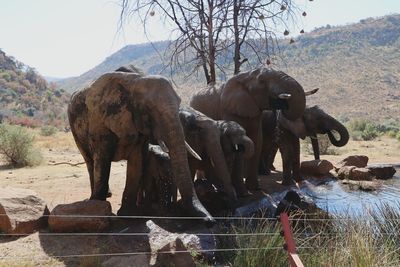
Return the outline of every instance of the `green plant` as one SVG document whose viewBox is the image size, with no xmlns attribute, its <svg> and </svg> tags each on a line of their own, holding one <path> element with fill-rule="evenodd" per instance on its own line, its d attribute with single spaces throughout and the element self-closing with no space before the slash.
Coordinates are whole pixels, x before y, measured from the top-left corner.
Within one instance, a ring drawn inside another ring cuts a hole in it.
<svg viewBox="0 0 400 267">
<path fill-rule="evenodd" d="M 379 136 L 379 131 L 375 124 L 366 124 L 365 128 L 361 133 L 361 138 L 365 141 L 369 141 L 374 139 Z"/>
<path fill-rule="evenodd" d="M 34 136 L 28 132 L 26 128 L 19 126 L 14 125 L 0 124 L 0 153 L 4 158 L 7 163 L 14 167 L 18 167 L 31 166 L 39 165 L 42 160 L 42 156 L 39 150 L 36 150 L 33 145 L 34 140 Z"/>
<path fill-rule="evenodd" d="M 53 135 L 57 132 L 57 128 L 53 126 L 49 125 L 46 125 L 41 127 L 40 134 L 43 136 L 49 136 Z"/>
</svg>

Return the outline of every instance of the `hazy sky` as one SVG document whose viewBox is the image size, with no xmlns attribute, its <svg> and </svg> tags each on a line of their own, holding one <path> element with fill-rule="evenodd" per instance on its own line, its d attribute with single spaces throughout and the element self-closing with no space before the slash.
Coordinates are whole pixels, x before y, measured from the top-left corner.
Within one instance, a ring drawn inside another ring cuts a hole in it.
<svg viewBox="0 0 400 267">
<path fill-rule="evenodd" d="M 0 48 L 18 60 L 35 68 L 43 75 L 57 77 L 65 77 L 79 75 L 100 63 L 109 55 L 126 45 L 130 44 L 148 42 L 141 27 L 131 24 L 125 26 L 123 33 L 117 33 L 120 8 L 118 4 L 120 0 L 0 0 Z M 311 2 L 306 0 L 296 0 L 308 14 L 301 23 L 300 27 L 308 31 L 327 24 L 334 25 L 339 25 L 356 22 L 363 18 L 380 16 L 388 14 L 400 13 L 400 0 L 315 0 Z M 151 40 L 160 40 L 169 38 L 168 28 L 156 22 L 150 26 Z"/>
</svg>

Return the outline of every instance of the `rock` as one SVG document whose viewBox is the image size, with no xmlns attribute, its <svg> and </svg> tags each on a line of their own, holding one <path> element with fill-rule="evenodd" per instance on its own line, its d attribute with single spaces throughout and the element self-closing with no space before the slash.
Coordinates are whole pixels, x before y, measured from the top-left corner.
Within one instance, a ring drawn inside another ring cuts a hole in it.
<svg viewBox="0 0 400 267">
<path fill-rule="evenodd" d="M 369 158 L 367 156 L 363 155 L 352 155 L 354 156 L 349 156 L 337 163 L 337 167 L 340 168 L 346 166 L 353 166 L 361 168 L 367 166 Z"/>
<path fill-rule="evenodd" d="M 349 179 L 354 180 L 356 180 L 361 181 L 359 180 L 366 181 L 370 181 L 374 179 L 375 177 L 370 172 L 367 168 L 354 168 L 353 170 L 352 168 Z"/>
<path fill-rule="evenodd" d="M 48 215 L 49 211 L 44 200 L 37 195 L 33 190 L 15 188 L 7 187 L 4 188 L 0 188 L 0 232 L 12 234 L 29 234 L 38 230 L 47 225 L 47 218 L 43 215 Z"/>
<path fill-rule="evenodd" d="M 340 179 L 346 179 L 360 181 L 370 181 L 374 179 L 375 178 L 373 174 L 366 168 L 358 168 L 354 166 L 345 166 L 341 168 L 340 168 L 338 172 L 338 175 Z"/>
<path fill-rule="evenodd" d="M 48 221 L 50 230 L 53 232 L 99 232 L 108 231 L 110 224 L 110 218 L 106 217 L 83 217 L 86 216 L 112 216 L 111 207 L 110 203 L 106 201 L 94 200 L 86 200 L 68 204 L 62 204 L 58 205 L 52 210 Z M 76 217 L 77 215 L 82 217 Z"/>
<path fill-rule="evenodd" d="M 303 174 L 320 175 L 326 175 L 330 173 L 328 172 L 334 168 L 334 167 L 332 163 L 326 160 L 312 160 L 308 161 L 305 161 L 301 162 L 300 168 L 300 172 Z"/>
<path fill-rule="evenodd" d="M 274 213 L 275 215 L 276 207 L 276 203 L 271 197 L 267 195 L 259 199 L 256 199 L 245 205 L 239 206 L 241 207 L 236 208 L 233 216 L 238 217 L 250 217 L 261 210 L 264 211 L 265 216 L 268 217 L 273 216 Z"/>
<path fill-rule="evenodd" d="M 357 181 L 345 179 L 345 180 L 342 181 L 343 184 L 345 184 L 349 185 L 350 189 L 354 190 L 371 191 L 375 191 L 379 189 L 382 185 L 382 183 L 376 180 L 370 181 Z"/>
<path fill-rule="evenodd" d="M 370 173 L 376 177 L 376 179 L 380 179 L 384 180 L 392 178 L 396 172 L 396 170 L 393 165 L 385 164 L 376 164 L 372 165 L 368 165 L 366 168 L 370 171 Z"/>
<path fill-rule="evenodd" d="M 354 166 L 344 166 L 340 168 L 337 173 L 338 173 L 338 178 L 341 179 L 348 179 L 350 176 L 351 170 L 357 168 Z"/>
<path fill-rule="evenodd" d="M 167 244 L 163 247 L 157 251 L 157 257 L 155 262 L 152 266 L 162 267 L 166 266 L 185 267 L 195 267 L 196 265 L 191 255 L 188 251 L 180 238 L 176 238 L 175 240 Z"/>
<path fill-rule="evenodd" d="M 155 253 L 163 248 L 163 247 L 179 238 L 183 243 L 186 248 L 194 252 L 203 250 L 207 250 L 209 251 L 196 253 L 207 261 L 211 261 L 215 256 L 213 251 L 216 247 L 216 241 L 210 230 L 210 229 L 203 227 L 192 230 L 191 233 L 172 233 L 161 227 L 152 221 L 150 220 L 146 222 L 146 225 L 149 230 L 149 244 L 151 249 L 152 255 L 151 259 L 150 264 L 155 264 L 156 260 Z M 201 233 L 207 235 L 196 235 L 196 233 Z"/>
<path fill-rule="evenodd" d="M 149 263 L 148 255 L 136 255 L 132 256 L 116 256 L 112 257 L 101 264 L 102 267 L 124 267 L 128 266 L 133 267 L 145 267 L 150 266 Z"/>
</svg>

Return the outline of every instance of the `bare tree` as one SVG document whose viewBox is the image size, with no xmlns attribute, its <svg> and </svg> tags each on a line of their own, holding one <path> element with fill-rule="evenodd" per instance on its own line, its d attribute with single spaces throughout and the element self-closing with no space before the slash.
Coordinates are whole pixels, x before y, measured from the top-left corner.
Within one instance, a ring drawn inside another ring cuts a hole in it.
<svg viewBox="0 0 400 267">
<path fill-rule="evenodd" d="M 222 62 L 221 58 L 227 56 L 233 59 L 234 65 L 233 74 L 239 73 L 243 63 L 248 62 L 248 54 L 255 56 L 258 64 L 265 64 L 270 62 L 268 58 L 276 46 L 276 32 L 282 30 L 284 36 L 288 34 L 287 25 L 296 20 L 296 14 L 300 11 L 291 0 L 187 0 L 183 1 L 175 0 L 121 0 L 121 14 L 120 18 L 121 24 L 133 15 L 139 15 L 145 28 L 149 18 L 158 15 L 166 22 L 173 23 L 175 35 L 169 50 L 170 54 L 170 65 L 182 67 L 190 63 L 195 63 L 194 71 L 199 68 L 203 70 L 207 83 L 215 83 L 217 70 L 225 73 L 226 67 L 221 66 L 218 62 Z"/>
</svg>

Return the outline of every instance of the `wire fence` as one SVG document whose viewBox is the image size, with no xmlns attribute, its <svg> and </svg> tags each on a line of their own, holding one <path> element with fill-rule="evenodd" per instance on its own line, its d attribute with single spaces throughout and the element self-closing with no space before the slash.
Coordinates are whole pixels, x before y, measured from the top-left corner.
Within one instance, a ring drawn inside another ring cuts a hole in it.
<svg viewBox="0 0 400 267">
<path fill-rule="evenodd" d="M 23 260 L 48 261 L 50 258 L 61 259 L 96 257 L 129 256 L 140 255 L 147 255 L 179 253 L 191 253 L 187 250 L 175 251 L 161 251 L 153 252 L 147 251 L 125 252 L 82 254 L 56 255 L 41 256 L 35 255 L 18 256 L 16 255 L 10 255 L 0 256 L 0 263 L 6 261 L 19 261 Z M 151 236 L 152 232 L 126 232 L 129 227 L 117 232 L 52 232 L 42 231 L 38 233 L 39 236 L 48 237 L 143 237 L 147 237 Z M 99 215 L 44 215 L 43 217 L 51 217 L 69 219 L 94 219 L 98 218 L 107 219 L 142 219 L 165 220 L 202 220 L 205 218 L 197 217 L 171 216 L 131 216 Z M 207 233 L 201 232 L 172 233 L 178 237 L 184 235 L 208 236 L 227 237 L 264 237 L 282 235 L 279 231 L 272 230 L 271 232 L 248 232 L 244 233 L 236 232 L 228 232 L 224 233 L 218 232 L 213 233 L 211 229 Z M 304 231 L 302 232 L 294 232 L 293 237 L 297 240 L 299 246 L 295 248 L 301 251 L 305 251 L 316 248 L 306 241 L 313 238 L 328 237 L 336 237 L 343 234 L 343 230 L 339 233 L 329 232 L 322 232 Z M 254 247 L 221 248 L 193 250 L 196 253 L 211 253 L 225 252 L 283 250 L 284 248 L 284 243 L 282 240 L 282 246 Z M 289 220 L 295 223 L 301 221 L 326 223 L 332 221 L 353 221 L 354 218 L 343 217 L 327 218 L 312 218 L 320 213 L 309 213 L 307 214 L 301 214 L 302 218 L 298 218 L 290 217 Z M 234 220 L 262 222 L 278 222 L 279 217 L 257 217 L 253 216 L 249 217 L 231 216 L 216 216 L 215 220 L 231 221 Z M 16 238 L 30 235 L 24 233 L 0 233 L 0 238 Z M 394 236 L 398 236 L 400 233 L 388 232 L 380 232 L 379 235 Z M 400 218 L 393 218 L 393 221 L 400 222 Z M 0 214 L 0 220 L 2 216 L 8 216 L 5 214 Z"/>
</svg>

